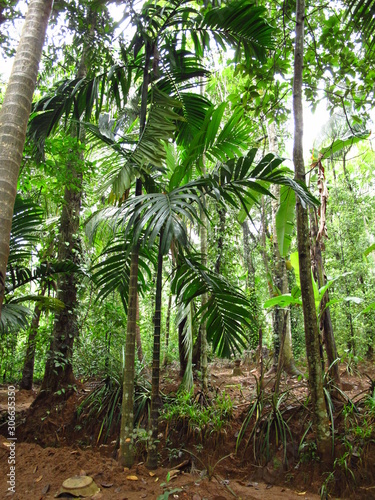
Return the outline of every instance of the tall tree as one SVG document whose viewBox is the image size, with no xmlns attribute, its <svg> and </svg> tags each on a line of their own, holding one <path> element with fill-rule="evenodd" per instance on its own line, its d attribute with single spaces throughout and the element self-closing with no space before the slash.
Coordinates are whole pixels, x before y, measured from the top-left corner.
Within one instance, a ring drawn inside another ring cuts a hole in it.
<svg viewBox="0 0 375 500">
<path fill-rule="evenodd" d="M 75 380 L 72 363 L 74 341 L 78 335 L 77 307 L 78 273 L 72 272 L 60 277 L 58 283 L 58 291 L 57 296 L 65 305 L 64 309 L 56 315 L 51 343 L 51 348 L 47 362 L 40 393 L 40 396 L 56 391 L 62 385 L 73 384 Z M 81 257 L 81 250 L 79 234 L 81 202 L 83 191 L 84 159 L 82 144 L 84 144 L 84 129 L 78 124 L 74 123 L 71 128 L 72 144 L 72 150 L 66 165 L 66 180 L 62 210 L 60 218 L 58 241 L 58 261 L 71 261 L 78 265 Z M 89 61 L 90 46 L 94 37 L 96 18 L 97 14 L 88 7 L 86 17 L 88 29 L 87 35 L 77 70 L 76 79 L 81 80 L 87 76 Z M 77 116 L 79 121 L 82 116 Z"/>
<path fill-rule="evenodd" d="M 319 341 L 319 333 L 311 274 L 310 243 L 307 208 L 302 206 L 301 201 L 297 200 L 296 204 L 297 220 L 297 233 L 299 260 L 300 278 L 304 318 L 306 347 L 309 377 L 309 385 L 313 410 L 313 422 L 318 450 L 323 456 L 328 456 L 330 447 L 329 432 L 329 425 L 324 397 L 322 371 Z M 305 182 L 305 170 L 303 156 L 303 118 L 302 95 L 302 81 L 304 46 L 304 27 L 305 5 L 304 0 L 297 0 L 296 9 L 296 32 L 294 58 L 293 102 L 294 122 L 294 136 L 293 157 L 295 172 L 295 180 Z"/>
<path fill-rule="evenodd" d="M 52 6 L 52 0 L 31 0 L 29 6 L 14 62 L 0 114 L 0 250 L 0 316 L 5 290 L 5 277 L 9 251 L 9 245 L 13 211 L 16 194 L 19 171 L 21 165 L 27 125 L 41 57 L 49 18 Z"/>
</svg>

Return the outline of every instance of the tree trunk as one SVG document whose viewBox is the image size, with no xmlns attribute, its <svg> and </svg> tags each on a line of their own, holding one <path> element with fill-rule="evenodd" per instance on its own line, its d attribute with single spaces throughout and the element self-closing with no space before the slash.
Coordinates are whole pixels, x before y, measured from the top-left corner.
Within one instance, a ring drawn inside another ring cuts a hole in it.
<svg viewBox="0 0 375 500">
<path fill-rule="evenodd" d="M 39 306 L 38 302 L 36 302 L 33 316 L 31 321 L 27 343 L 26 353 L 25 358 L 22 375 L 22 379 L 20 383 L 20 389 L 28 390 L 32 390 L 35 357 L 36 345 L 36 339 L 38 331 L 41 313 L 42 312 Z M 46 290 L 46 286 L 43 286 L 40 293 L 40 296 L 44 296 Z"/>
<path fill-rule="evenodd" d="M 158 465 L 158 455 L 157 451 L 158 433 L 158 423 L 160 403 L 159 389 L 160 373 L 160 341 L 161 319 L 162 297 L 162 279 L 163 257 L 161 249 L 162 232 L 161 230 L 160 237 L 158 259 L 157 277 L 156 284 L 155 310 L 154 323 L 154 339 L 153 354 L 152 377 L 151 411 L 150 419 L 149 432 L 150 437 L 148 446 L 147 467 L 150 469 L 156 469 Z"/>
<path fill-rule="evenodd" d="M 178 337 L 179 353 L 180 369 L 179 373 L 180 377 L 183 377 L 185 373 L 187 366 L 187 354 L 185 345 L 184 340 L 184 330 L 187 319 L 185 318 L 179 323 L 178 328 Z"/>
<path fill-rule="evenodd" d="M 339 367 L 337 362 L 338 354 L 335 341 L 330 313 L 330 309 L 325 305 L 330 301 L 328 289 L 323 297 L 320 306 L 321 311 L 320 326 L 323 336 L 323 341 L 327 355 L 330 376 L 338 386 L 340 383 Z M 315 218 L 315 214 L 311 214 L 311 229 L 312 251 L 314 274 L 316 280 L 319 288 L 323 287 L 326 283 L 324 268 L 323 264 L 321 243 L 317 236 L 318 231 Z"/>
<path fill-rule="evenodd" d="M 45 35 L 52 6 L 52 0 L 30 0 L 29 6 L 17 50 L 12 70 L 0 112 L 0 248 L 0 317 L 5 290 L 5 277 L 9 253 L 9 246 L 11 227 L 20 165 L 21 165 L 26 134 L 26 130 L 31 108 L 33 94 L 35 88 Z"/>
<path fill-rule="evenodd" d="M 170 335 L 170 318 L 171 314 L 172 298 L 172 293 L 170 292 L 169 294 L 167 310 L 166 323 L 165 347 L 165 350 L 163 362 L 163 366 L 167 365 L 168 359 L 169 337 Z"/>
<path fill-rule="evenodd" d="M 56 317 L 53 331 L 52 350 L 49 354 L 40 393 L 41 397 L 46 393 L 54 392 L 61 386 L 74 384 L 75 380 L 72 363 L 74 339 L 78 337 L 77 304 L 78 276 L 76 272 L 61 275 L 58 280 L 58 287 L 57 298 L 63 302 L 65 307 Z M 58 239 L 58 262 L 70 261 L 78 265 L 82 251 L 79 236 L 80 214 L 83 186 L 84 156 L 80 144 L 84 142 L 84 131 L 78 129 L 79 125 L 72 126 L 71 136 L 76 138 L 75 150 L 70 152 L 70 157 L 76 156 L 76 160 L 68 161 L 66 165 L 66 183 Z M 81 80 L 87 73 L 87 55 L 88 47 L 84 46 L 76 77 Z M 90 39 L 95 29 L 95 19 L 89 14 L 88 18 L 91 22 L 90 27 Z"/>
<path fill-rule="evenodd" d="M 319 335 L 311 275 L 308 218 L 307 210 L 303 207 L 297 197 L 296 207 L 297 217 L 297 230 L 300 276 L 304 318 L 306 347 L 309 376 L 309 385 L 312 403 L 313 421 L 313 427 L 316 437 L 318 452 L 328 458 L 330 447 L 330 434 L 323 390 L 323 382 L 319 348 Z M 296 27 L 293 96 L 294 128 L 294 135 L 293 158 L 295 170 L 295 179 L 299 181 L 305 181 L 305 170 L 303 158 L 303 122 L 302 89 L 303 56 L 304 42 L 304 26 L 305 4 L 304 0 L 297 0 L 296 11 Z"/>
<path fill-rule="evenodd" d="M 123 378 L 122 411 L 121 416 L 119 460 L 123 466 L 130 467 L 134 464 L 133 432 L 134 424 L 134 389 L 135 367 L 135 353 L 137 322 L 138 271 L 139 255 L 139 243 L 137 242 L 134 246 L 131 253 L 131 261 L 129 281 L 129 296 L 127 326 L 127 330 L 125 348 L 125 364 Z M 148 41 L 145 48 L 145 64 L 143 72 L 143 78 L 141 100 L 140 123 L 140 137 L 145 127 L 147 110 L 147 99 L 149 83 L 149 68 L 152 49 L 151 45 Z M 137 178 L 135 195 L 139 197 L 142 193 L 142 181 Z"/>
<path fill-rule="evenodd" d="M 251 309 L 252 320 L 250 324 L 250 330 L 249 347 L 252 349 L 256 349 L 259 342 L 260 321 L 259 320 L 259 303 L 255 286 L 255 270 L 252 258 L 250 244 L 250 231 L 246 220 L 242 223 L 243 237 L 243 245 L 244 261 L 247 274 L 246 285 L 248 292 Z"/>
<path fill-rule="evenodd" d="M 281 307 L 275 306 L 272 311 L 273 317 L 274 355 L 274 368 L 281 367 L 288 373 L 292 375 L 296 375 L 300 373 L 295 366 L 292 348 L 291 325 L 290 313 L 289 309 L 285 311 Z M 280 185 L 272 185 L 271 192 L 275 198 L 272 201 L 272 205 L 273 263 L 272 276 L 274 285 L 280 290 L 281 294 L 285 294 L 289 293 L 288 279 L 285 261 L 280 254 L 277 234 L 276 221 L 276 215 L 279 207 L 280 199 Z M 271 123 L 268 127 L 268 135 L 270 151 L 275 154 L 278 154 L 278 144 L 275 124 Z M 281 363 L 279 363 L 280 352 L 282 357 Z"/>
<path fill-rule="evenodd" d="M 139 295 L 137 292 L 136 316 L 136 336 L 137 352 L 137 356 L 140 363 L 143 363 L 144 360 L 143 355 L 142 345 L 141 338 L 139 322 L 140 317 L 139 312 Z"/>
<path fill-rule="evenodd" d="M 200 339 L 201 355 L 200 359 L 201 361 L 200 365 L 202 376 L 202 391 L 207 393 L 208 387 L 208 363 L 207 356 L 208 346 L 207 337 L 206 322 L 202 321 L 200 329 Z M 207 266 L 207 218 L 205 214 L 202 209 L 201 214 L 201 218 L 202 222 L 201 229 L 201 247 L 202 265 Z M 208 299 L 207 293 L 203 293 L 201 297 L 201 301 L 202 307 L 207 303 Z M 205 203 L 205 200 L 202 201 Z"/>
</svg>

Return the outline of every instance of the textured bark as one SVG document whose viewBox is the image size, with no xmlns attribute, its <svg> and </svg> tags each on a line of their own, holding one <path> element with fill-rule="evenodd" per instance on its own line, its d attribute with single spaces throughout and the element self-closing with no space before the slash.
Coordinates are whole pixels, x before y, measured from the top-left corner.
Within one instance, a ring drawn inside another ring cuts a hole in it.
<svg viewBox="0 0 375 500">
<path fill-rule="evenodd" d="M 320 329 L 323 335 L 323 341 L 327 355 L 328 365 L 330 367 L 329 372 L 332 379 L 339 385 L 340 381 L 339 367 L 338 363 L 333 363 L 338 359 L 338 354 L 333 331 L 333 327 L 330 314 L 330 309 L 325 305 L 330 301 L 328 289 L 323 297 L 319 308 L 323 311 L 320 320 Z M 326 283 L 322 254 L 321 242 L 317 237 L 318 230 L 314 214 L 312 214 L 311 219 L 312 258 L 313 262 L 314 277 L 317 281 L 319 288 L 323 287 Z"/>
<path fill-rule="evenodd" d="M 28 10 L 16 54 L 12 70 L 0 112 L 0 248 L 0 316 L 5 290 L 5 276 L 9 253 L 9 245 L 13 211 L 17 188 L 17 182 L 22 158 L 27 126 L 38 72 L 39 63 L 41 58 L 45 35 L 52 6 L 52 0 L 30 0 Z"/>
<path fill-rule="evenodd" d="M 151 409 L 149 431 L 149 439 L 147 461 L 147 467 L 150 469 L 156 469 L 158 465 L 158 454 L 157 450 L 158 430 L 158 423 L 160 403 L 159 387 L 160 379 L 160 341 L 161 319 L 162 297 L 162 279 L 163 257 L 161 250 L 162 231 L 160 237 L 156 286 L 154 330 L 153 360 L 152 371 Z"/>
<path fill-rule="evenodd" d="M 74 341 L 79 335 L 76 309 L 77 305 L 78 275 L 74 272 L 59 276 L 57 298 L 63 302 L 65 307 L 56 317 L 53 332 L 52 348 L 48 357 L 40 393 L 49 393 L 57 391 L 59 387 L 74 384 L 75 380 L 72 363 Z M 70 261 L 78 265 L 82 251 L 79 235 L 81 202 L 82 198 L 83 186 L 84 154 L 80 149 L 80 143 L 84 143 L 84 130 L 76 128 L 80 125 L 74 125 L 71 132 L 72 137 L 79 135 L 80 139 L 76 144 L 76 153 L 77 161 L 69 161 L 66 165 L 66 184 L 64 192 L 64 199 L 60 221 L 58 241 L 58 258 L 59 262 Z M 86 45 L 83 50 L 76 77 L 80 79 L 85 77 L 87 73 L 88 45 Z M 95 28 L 95 18 L 89 14 L 90 26 L 89 40 L 91 39 Z"/>
<path fill-rule="evenodd" d="M 319 348 L 319 334 L 311 275 L 309 234 L 307 210 L 303 208 L 298 198 L 296 205 L 297 217 L 297 230 L 300 276 L 304 318 L 306 348 L 309 374 L 309 384 L 312 406 L 313 427 L 316 439 L 318 451 L 323 457 L 328 457 L 330 449 L 330 438 L 329 425 L 324 398 L 322 372 Z M 296 13 L 296 29 L 293 92 L 294 136 L 293 157 L 296 180 L 305 181 L 305 170 L 303 158 L 303 123 L 302 90 L 303 52 L 304 44 L 304 26 L 305 4 L 304 0 L 297 0 Z"/>
<path fill-rule="evenodd" d="M 38 331 L 41 313 L 42 312 L 37 301 L 34 309 L 34 313 L 31 321 L 28 338 L 25 358 L 22 375 L 22 379 L 20 383 L 20 389 L 28 390 L 32 389 L 34 369 L 35 354 L 36 348 L 36 339 Z M 41 296 L 44 296 L 46 288 L 47 287 L 43 287 L 40 293 Z"/>
</svg>

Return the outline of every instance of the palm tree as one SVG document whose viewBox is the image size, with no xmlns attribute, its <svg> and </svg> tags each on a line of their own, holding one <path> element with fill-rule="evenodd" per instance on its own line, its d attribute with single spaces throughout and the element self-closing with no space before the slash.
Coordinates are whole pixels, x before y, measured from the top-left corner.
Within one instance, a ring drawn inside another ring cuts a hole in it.
<svg viewBox="0 0 375 500">
<path fill-rule="evenodd" d="M 26 128 L 31 108 L 32 98 L 34 92 L 48 21 L 52 6 L 52 0 L 31 0 L 29 6 L 21 36 L 0 114 L 0 255 L 0 317 L 5 291 L 5 277 L 9 252 L 9 241 L 11 229 L 13 209 L 16 196 L 19 170 L 21 164 L 26 134 Z"/>
</svg>

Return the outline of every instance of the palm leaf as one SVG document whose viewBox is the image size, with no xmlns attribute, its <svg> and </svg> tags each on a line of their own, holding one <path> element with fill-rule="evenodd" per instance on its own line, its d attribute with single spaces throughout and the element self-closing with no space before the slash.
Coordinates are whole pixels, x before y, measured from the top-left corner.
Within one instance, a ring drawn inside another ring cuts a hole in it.
<svg viewBox="0 0 375 500">
<path fill-rule="evenodd" d="M 244 327 L 249 326 L 250 314 L 249 302 L 243 294 L 220 275 L 211 271 L 201 264 L 199 256 L 183 257 L 182 263 L 178 267 L 172 282 L 172 293 L 176 294 L 179 300 L 186 305 L 190 304 L 193 299 L 207 293 L 209 297 L 207 304 L 200 308 L 195 316 L 195 320 L 206 321 L 208 334 L 208 340 L 212 342 L 214 349 L 219 356 L 229 356 L 239 350 L 246 345 Z"/>
<path fill-rule="evenodd" d="M 247 63 L 250 63 L 254 57 L 262 61 L 266 60 L 266 50 L 273 47 L 272 38 L 273 29 L 265 19 L 266 8 L 254 5 L 253 1 L 245 0 L 234 0 L 224 7 L 211 9 L 205 16 L 203 21 L 199 47 L 195 39 L 196 46 L 196 50 L 201 52 L 205 44 L 207 44 L 207 38 L 205 28 L 210 29 L 213 36 L 218 45 L 225 49 L 228 45 L 236 49 L 235 58 L 236 62 L 241 60 L 241 48 Z"/>
</svg>

